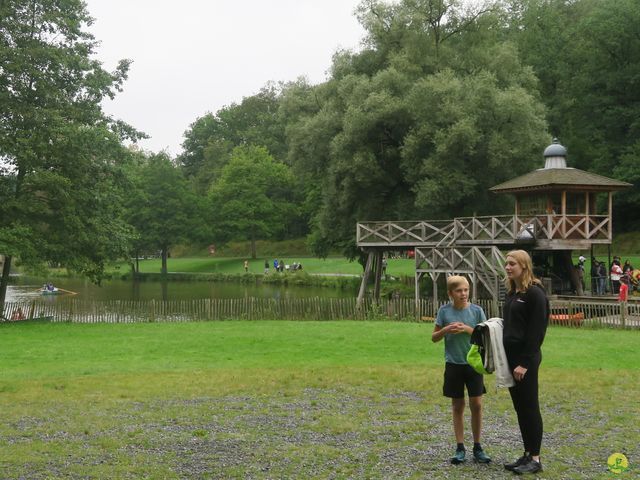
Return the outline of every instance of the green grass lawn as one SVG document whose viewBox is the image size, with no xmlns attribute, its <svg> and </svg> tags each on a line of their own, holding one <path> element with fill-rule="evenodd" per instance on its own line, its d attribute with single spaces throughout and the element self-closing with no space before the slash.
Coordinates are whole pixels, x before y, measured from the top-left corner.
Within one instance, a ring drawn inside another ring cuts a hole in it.
<svg viewBox="0 0 640 480">
<path fill-rule="evenodd" d="M 441 396 L 443 345 L 430 343 L 431 324 L 381 322 L 230 322 L 171 324 L 0 324 L 0 360 L 3 366 L 0 381 L 0 442 L 2 478 L 506 478 L 501 463 L 519 456 L 520 440 L 508 393 L 494 390 L 492 376 L 486 381 L 484 444 L 495 461 L 487 467 L 470 463 L 457 467 L 447 464 L 453 443 L 448 400 Z M 619 478 L 636 476 L 640 459 L 638 360 L 639 331 L 552 328 L 548 330 L 541 373 L 541 399 L 546 430 L 542 456 L 546 472 L 540 478 L 609 478 L 605 461 L 612 452 L 626 453 L 633 469 Z"/>
<path fill-rule="evenodd" d="M 199 273 L 244 273 L 244 258 L 198 257 L 168 258 L 168 268 L 170 272 Z M 351 262 L 342 257 L 330 257 L 326 259 L 321 259 L 310 257 L 282 257 L 287 265 L 296 262 L 302 263 L 304 270 L 312 274 L 351 274 L 360 275 L 363 271 L 362 267 L 357 261 Z M 415 272 L 415 261 L 411 259 L 389 259 L 387 273 L 394 276 L 413 276 Z M 161 259 L 151 259 L 139 261 L 140 272 L 147 273 L 159 273 L 161 268 Z M 264 269 L 264 258 L 254 260 L 247 258 L 250 264 L 249 271 L 253 273 L 262 273 Z M 122 273 L 129 270 L 128 265 L 122 263 L 117 265 Z M 268 258 L 270 266 L 270 272 L 273 273 L 273 258 Z"/>
</svg>

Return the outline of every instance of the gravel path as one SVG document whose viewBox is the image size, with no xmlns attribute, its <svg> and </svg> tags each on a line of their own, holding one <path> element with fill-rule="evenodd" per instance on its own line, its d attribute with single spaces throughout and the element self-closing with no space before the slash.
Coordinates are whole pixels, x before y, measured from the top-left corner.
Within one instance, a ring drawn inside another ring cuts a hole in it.
<svg viewBox="0 0 640 480">
<path fill-rule="evenodd" d="M 520 436 L 504 392 L 498 394 L 500 401 L 486 406 L 483 444 L 495 461 L 488 466 L 469 462 L 460 466 L 450 466 L 448 459 L 452 452 L 452 436 L 448 405 L 444 399 L 433 403 L 417 392 L 399 392 L 393 395 L 382 395 L 350 387 L 346 391 L 308 389 L 295 396 L 241 396 L 146 402 L 122 401 L 116 410 L 104 412 L 88 411 L 87 415 L 103 415 L 106 427 L 100 430 L 67 431 L 63 425 L 76 421 L 65 417 L 65 411 L 52 411 L 50 418 L 23 417 L 8 429 L 15 434 L 0 436 L 0 446 L 46 445 L 53 453 L 43 462 L 42 458 L 26 461 L 19 466 L 2 463 L 5 478 L 164 478 L 306 478 L 376 478 L 389 479 L 434 478 L 440 479 L 511 478 L 512 474 L 503 470 L 502 463 L 516 458 L 520 452 Z M 553 406 L 546 407 L 543 416 L 548 424 L 543 447 L 545 471 L 539 478 L 610 478 L 605 463 L 619 437 L 634 431 L 632 426 L 593 412 L 589 405 L 576 402 L 570 409 Z M 625 451 L 630 460 L 640 458 L 637 441 Z M 630 470 L 624 478 L 638 478 Z"/>
</svg>

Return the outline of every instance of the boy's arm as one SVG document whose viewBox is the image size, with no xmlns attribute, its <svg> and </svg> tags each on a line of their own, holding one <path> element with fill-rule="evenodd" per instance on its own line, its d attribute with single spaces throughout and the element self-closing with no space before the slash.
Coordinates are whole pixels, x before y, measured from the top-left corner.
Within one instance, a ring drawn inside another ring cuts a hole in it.
<svg viewBox="0 0 640 480">
<path fill-rule="evenodd" d="M 467 333 L 471 334 L 474 329 L 460 322 L 455 322 L 446 325 L 444 328 L 436 324 L 434 327 L 434 330 L 432 334 L 432 341 L 437 342 L 441 340 L 446 334 L 452 334 Z"/>
<path fill-rule="evenodd" d="M 431 338 L 433 343 L 440 341 L 444 336 L 447 332 L 447 330 L 448 326 L 444 327 L 442 327 L 436 324 L 434 327 L 434 330 Z"/>
</svg>

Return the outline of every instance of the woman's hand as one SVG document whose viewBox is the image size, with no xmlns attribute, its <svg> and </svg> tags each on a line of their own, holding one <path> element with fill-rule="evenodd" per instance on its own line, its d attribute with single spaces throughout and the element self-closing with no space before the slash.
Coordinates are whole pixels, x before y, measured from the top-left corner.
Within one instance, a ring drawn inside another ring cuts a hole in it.
<svg viewBox="0 0 640 480">
<path fill-rule="evenodd" d="M 528 369 L 521 366 L 517 366 L 513 371 L 513 376 L 516 381 L 521 381 L 524 377 Z"/>
</svg>

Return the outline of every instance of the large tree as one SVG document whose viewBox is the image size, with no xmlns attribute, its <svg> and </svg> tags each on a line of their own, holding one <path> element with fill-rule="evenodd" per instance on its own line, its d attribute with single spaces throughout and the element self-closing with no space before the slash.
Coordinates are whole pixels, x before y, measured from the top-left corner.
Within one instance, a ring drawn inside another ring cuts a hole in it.
<svg viewBox="0 0 640 480">
<path fill-rule="evenodd" d="M 636 0 L 620 0 L 613 2 L 603 2 L 599 0 L 512 0 L 508 18 L 511 25 L 510 38 L 517 43 L 523 61 L 532 66 L 540 81 L 541 97 L 547 106 L 550 129 L 568 148 L 570 166 L 594 171 L 638 184 L 640 157 L 638 143 L 640 136 L 640 3 Z M 617 225 L 629 230 L 640 227 L 640 215 L 637 208 L 637 187 L 616 195 L 614 213 Z"/>
<path fill-rule="evenodd" d="M 214 114 L 209 113 L 197 119 L 185 133 L 185 139 L 183 143 L 183 152 L 178 159 L 188 177 L 192 179 L 200 192 L 206 192 L 229 160 L 233 149 L 238 146 L 264 146 L 272 156 L 283 162 L 286 158 L 286 147 L 284 127 L 279 112 L 279 97 L 282 86 L 269 83 L 256 94 L 243 98 L 239 104 L 233 103 L 222 108 Z"/>
<path fill-rule="evenodd" d="M 141 251 L 160 251 L 161 259 L 161 274 L 167 274 L 167 260 L 170 248 L 178 243 L 205 241 L 210 231 L 209 224 L 205 217 L 205 208 L 204 197 L 198 196 L 182 172 L 164 152 L 145 158 L 137 168 L 133 169 L 132 180 L 133 187 L 127 200 L 128 210 L 127 219 L 135 229 L 137 236 L 135 243 L 136 255 Z"/>
<path fill-rule="evenodd" d="M 256 240 L 272 239 L 286 228 L 297 213 L 297 208 L 294 200 L 296 196 L 294 179 L 289 167 L 285 164 L 275 161 L 264 147 L 249 146 L 234 149 L 230 162 L 223 168 L 219 178 L 212 187 L 210 197 L 214 212 L 214 222 L 222 240 L 234 239 L 251 240 L 251 257 L 256 259 Z"/>
<path fill-rule="evenodd" d="M 6 256 L 0 291 L 0 308 L 4 301 L 9 271 L 14 257 L 26 264 L 53 262 L 89 275 L 96 280 L 101 277 L 105 260 L 122 254 L 127 250 L 130 229 L 122 220 L 121 192 L 124 179 L 120 168 L 130 153 L 121 145 L 124 138 L 134 139 L 141 135 L 129 126 L 113 120 L 103 113 L 100 103 L 106 98 L 113 97 L 126 78 L 129 62 L 121 61 L 114 72 L 105 71 L 93 57 L 96 41 L 85 29 L 91 21 L 82 0 L 0 0 L 0 253 Z"/>
<path fill-rule="evenodd" d="M 504 208 L 500 201 L 487 193 L 488 187 L 533 168 L 539 160 L 539 150 L 548 140 L 543 107 L 538 96 L 536 79 L 531 70 L 520 61 L 516 47 L 508 43 L 497 43 L 493 30 L 500 29 L 500 17 L 488 9 L 467 10 L 459 2 L 442 0 L 405 0 L 394 4 L 372 1 L 362 2 L 360 18 L 368 33 L 365 49 L 359 53 L 341 52 L 334 59 L 333 74 L 327 85 L 318 90 L 321 105 L 317 113 L 306 116 L 304 124 L 321 126 L 313 136 L 308 129 L 288 129 L 297 135 L 289 143 L 297 147 L 305 165 L 322 166 L 320 206 L 313 220 L 312 244 L 316 253 L 322 255 L 339 248 L 348 256 L 355 257 L 355 223 L 363 220 L 433 218 L 500 212 Z M 318 133 L 329 135 L 323 146 L 309 144 L 322 137 Z M 325 158 L 311 160 L 318 152 Z"/>
</svg>

